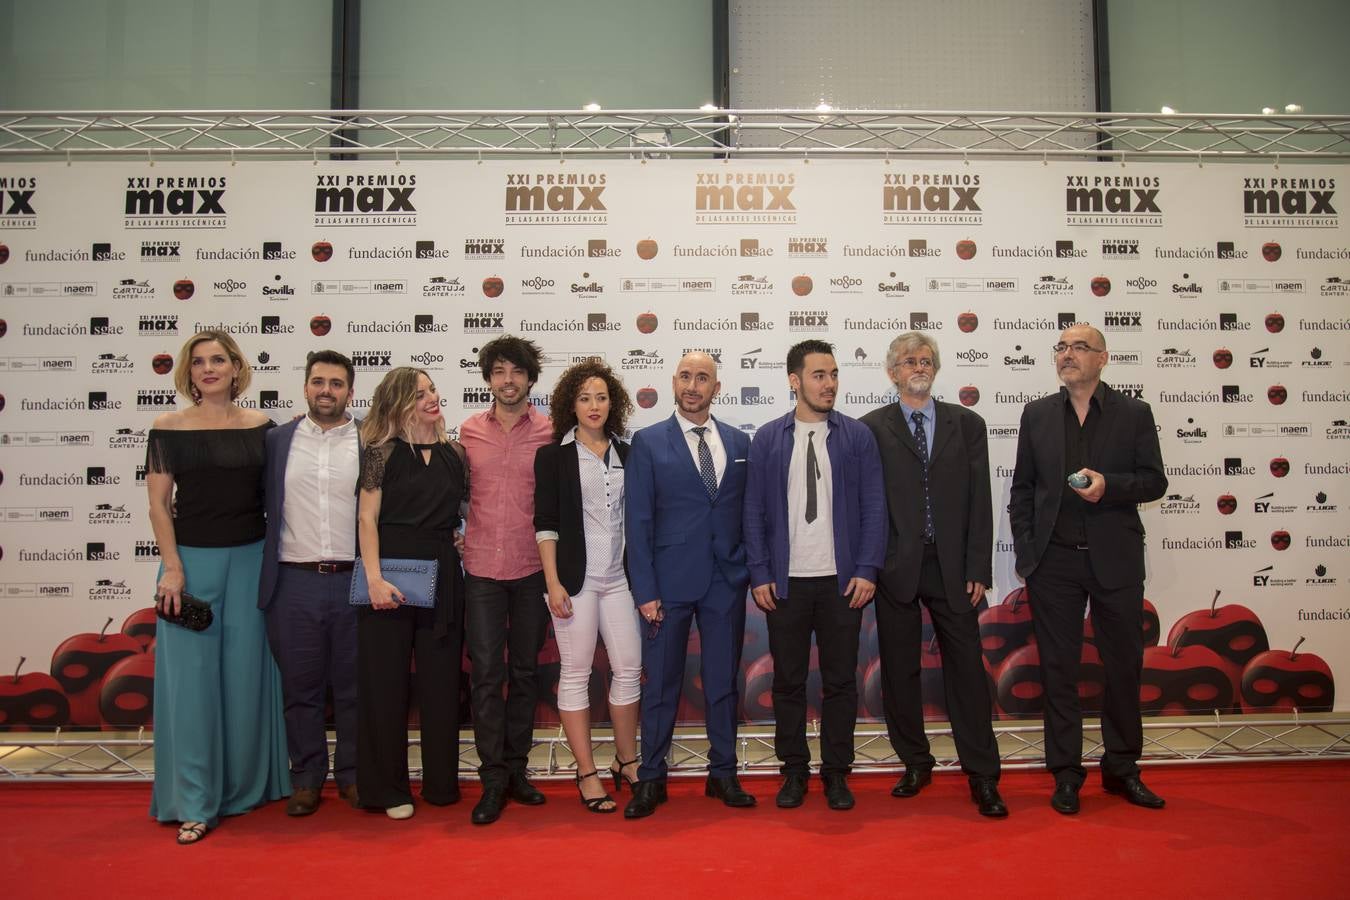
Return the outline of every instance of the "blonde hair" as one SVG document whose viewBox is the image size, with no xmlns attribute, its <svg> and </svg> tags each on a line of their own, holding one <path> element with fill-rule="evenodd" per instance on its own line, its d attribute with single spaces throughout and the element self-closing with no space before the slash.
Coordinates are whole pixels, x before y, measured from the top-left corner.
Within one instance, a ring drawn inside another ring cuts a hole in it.
<svg viewBox="0 0 1350 900">
<path fill-rule="evenodd" d="M 179 352 L 174 369 L 173 380 L 177 392 L 195 403 L 200 402 L 200 397 L 193 394 L 194 386 L 191 381 L 191 362 L 194 349 L 199 344 L 212 341 L 219 343 L 234 364 L 240 368 L 232 383 L 231 396 L 232 400 L 242 395 L 251 383 L 251 367 L 235 340 L 227 332 L 215 330 L 207 330 L 199 332 L 187 340 Z"/>
<path fill-rule="evenodd" d="M 373 447 L 381 445 L 397 437 L 410 444 L 414 443 L 412 429 L 415 413 L 418 376 L 424 376 L 431 380 L 429 375 L 422 369 L 411 367 L 397 367 L 388 372 L 374 390 L 368 412 L 362 423 L 361 430 L 363 439 L 368 446 Z M 435 424 L 436 440 L 440 443 L 449 442 L 443 415 Z"/>
</svg>

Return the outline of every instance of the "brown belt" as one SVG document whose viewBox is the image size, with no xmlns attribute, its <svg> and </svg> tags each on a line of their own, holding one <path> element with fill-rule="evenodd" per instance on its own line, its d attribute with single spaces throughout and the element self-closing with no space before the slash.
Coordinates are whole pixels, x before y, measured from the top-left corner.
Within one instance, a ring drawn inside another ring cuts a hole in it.
<svg viewBox="0 0 1350 900">
<path fill-rule="evenodd" d="M 354 569 L 355 561 L 327 561 L 305 562 L 294 562 L 282 561 L 281 565 L 299 569 L 317 572 L 321 574 L 334 574 L 350 572 Z"/>
</svg>

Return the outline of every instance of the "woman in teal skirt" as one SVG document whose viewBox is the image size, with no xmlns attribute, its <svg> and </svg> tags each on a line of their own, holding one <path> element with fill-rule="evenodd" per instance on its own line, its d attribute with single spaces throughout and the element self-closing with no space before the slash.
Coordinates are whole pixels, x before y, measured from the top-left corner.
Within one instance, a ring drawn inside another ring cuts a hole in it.
<svg viewBox="0 0 1350 900">
<path fill-rule="evenodd" d="M 250 382 L 250 367 L 232 338 L 224 332 L 205 331 L 193 336 L 180 351 L 174 371 L 175 388 L 193 405 L 157 417 L 149 434 L 147 460 L 150 519 L 162 562 L 156 590 L 158 606 L 176 614 L 185 593 L 211 605 L 214 622 L 200 633 L 161 620 L 157 630 L 154 711 L 154 784 L 150 814 L 160 822 L 179 822 L 178 844 L 197 843 L 224 816 L 239 814 L 291 793 L 279 674 L 266 642 L 264 618 L 256 602 L 264 533 L 262 478 L 265 433 L 274 424 L 261 412 L 242 408 L 235 402 Z"/>
</svg>

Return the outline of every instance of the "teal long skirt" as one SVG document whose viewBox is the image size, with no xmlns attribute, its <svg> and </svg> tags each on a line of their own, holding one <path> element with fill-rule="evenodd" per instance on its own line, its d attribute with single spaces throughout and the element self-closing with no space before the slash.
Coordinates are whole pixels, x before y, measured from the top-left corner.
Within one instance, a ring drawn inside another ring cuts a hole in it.
<svg viewBox="0 0 1350 900">
<path fill-rule="evenodd" d="M 291 793 L 280 678 L 266 640 L 264 614 L 256 607 L 263 546 L 261 541 L 246 545 L 220 548 L 178 547 L 185 571 L 187 592 L 211 605 L 215 619 L 207 630 L 196 632 L 159 620 L 155 642 L 154 715 L 154 781 L 150 814 L 160 822 L 203 822 L 214 828 L 221 816 L 237 815 Z"/>
</svg>

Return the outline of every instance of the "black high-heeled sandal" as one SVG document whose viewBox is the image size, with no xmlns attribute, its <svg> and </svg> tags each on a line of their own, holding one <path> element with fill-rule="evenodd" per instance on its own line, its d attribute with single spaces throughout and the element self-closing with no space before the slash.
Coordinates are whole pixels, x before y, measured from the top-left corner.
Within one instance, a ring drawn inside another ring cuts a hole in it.
<svg viewBox="0 0 1350 900">
<path fill-rule="evenodd" d="M 614 761 L 620 767 L 616 770 L 612 764 L 609 768 L 609 772 L 614 782 L 616 794 L 621 794 L 623 785 L 626 783 L 630 790 L 639 782 L 636 778 L 630 779 L 623 776 L 623 769 L 629 765 L 637 765 L 639 760 L 622 761 L 616 757 Z"/>
<path fill-rule="evenodd" d="M 596 776 L 598 780 L 598 770 L 587 773 L 577 773 L 576 780 L 581 804 L 586 807 L 589 812 L 600 814 L 608 814 L 616 812 L 618 807 L 613 797 L 606 793 L 599 797 L 593 798 L 587 798 L 581 790 L 581 783 L 587 778 Z M 607 808 L 603 807 L 606 802 L 614 804 Z"/>
</svg>

